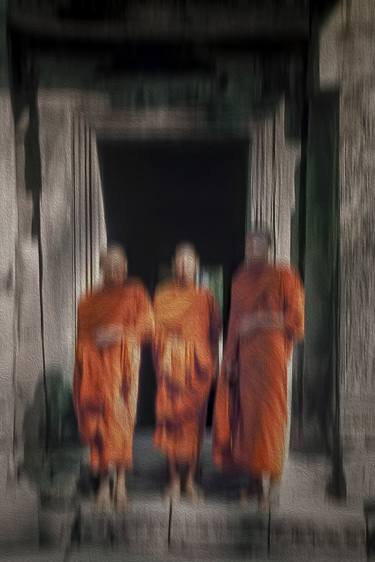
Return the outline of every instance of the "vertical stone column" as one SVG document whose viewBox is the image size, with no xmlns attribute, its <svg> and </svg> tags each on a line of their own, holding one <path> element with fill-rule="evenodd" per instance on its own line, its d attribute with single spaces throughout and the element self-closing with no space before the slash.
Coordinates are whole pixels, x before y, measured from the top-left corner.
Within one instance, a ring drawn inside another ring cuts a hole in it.
<svg viewBox="0 0 375 562">
<path fill-rule="evenodd" d="M 25 481 L 17 483 L 15 479 L 14 446 L 14 436 L 18 430 L 23 431 L 23 423 L 17 415 L 18 410 L 17 406 L 29 390 L 30 371 L 38 370 L 38 355 L 35 351 L 39 344 L 38 332 L 34 333 L 33 329 L 38 321 L 38 317 L 32 319 L 29 307 L 21 319 L 20 310 L 22 304 L 29 303 L 30 296 L 37 299 L 37 284 L 34 276 L 33 259 L 35 255 L 35 247 L 31 241 L 31 196 L 25 192 L 24 176 L 17 164 L 18 159 L 22 164 L 24 155 L 22 144 L 28 121 L 28 115 L 23 114 L 16 130 L 13 115 L 8 72 L 7 15 L 7 0 L 0 0 L 0 171 L 1 193 L 0 220 L 1 257 L 0 262 L 0 384 L 1 391 L 0 402 L 0 543 L 27 543 L 31 547 L 37 545 L 38 540 L 37 517 L 37 498 Z M 25 385 L 19 385 L 16 377 L 17 369 L 27 356 L 28 364 L 25 374 Z M 35 295 L 26 295 L 21 279 L 28 279 Z M 30 234 L 26 241 L 26 230 Z"/>
<path fill-rule="evenodd" d="M 16 290 L 15 332 L 16 336 L 13 380 L 15 388 L 15 464 L 22 465 L 26 448 L 30 452 L 44 448 L 47 414 L 57 420 L 61 414 L 58 404 L 50 403 L 49 388 L 53 385 L 60 389 L 71 383 L 73 368 L 75 336 L 76 302 L 82 292 L 88 290 L 97 280 L 100 249 L 106 244 L 106 232 L 95 136 L 83 116 L 83 108 L 89 110 L 93 103 L 92 96 L 68 92 L 43 92 L 39 92 L 33 116 L 27 110 L 16 124 L 16 146 L 18 229 L 15 253 L 17 257 L 15 266 Z M 81 123 L 80 135 L 74 126 L 78 119 Z"/>
<path fill-rule="evenodd" d="M 98 282 L 100 250 L 106 247 L 106 232 L 103 201 L 95 134 L 85 113 L 92 109 L 93 101 L 91 95 L 41 91 L 38 98 L 42 190 L 41 203 L 41 225 L 43 264 L 43 293 L 46 366 L 47 370 L 69 382 L 72 378 L 75 340 L 76 305 L 81 294 L 89 290 Z"/>
<path fill-rule="evenodd" d="M 285 103 L 283 99 L 273 115 L 267 117 L 255 123 L 251 130 L 251 139 L 250 178 L 247 221 L 247 229 L 256 226 L 268 228 L 272 236 L 274 257 L 276 261 L 290 262 L 291 242 L 291 223 L 294 206 L 295 188 L 294 184 L 297 161 L 299 157 L 300 147 L 289 144 L 285 138 Z"/>
<path fill-rule="evenodd" d="M 322 32 L 320 42 L 320 88 L 335 86 L 340 88 L 340 130 L 339 227 L 340 291 L 339 362 L 340 426 L 349 496 L 354 496 L 375 494 L 375 285 L 374 277 L 375 251 L 374 221 L 375 213 L 375 158 L 375 0 L 343 0 L 331 17 Z"/>
<path fill-rule="evenodd" d="M 73 214 L 74 222 L 74 227 L 73 231 L 75 300 L 75 306 L 80 296 L 85 292 L 91 289 L 99 280 L 99 252 L 106 247 L 107 241 L 103 196 L 97 148 L 96 133 L 86 113 L 78 111 L 73 115 L 73 176 L 74 206 Z"/>
<path fill-rule="evenodd" d="M 15 245 L 17 233 L 16 171 L 15 166 L 15 135 L 10 96 L 7 59 L 8 55 L 6 36 L 6 12 L 7 4 L 6 0 L 0 0 L 0 120 L 1 124 L 0 133 L 0 176 L 2 200 L 0 210 L 0 232 L 1 248 L 0 271 L 0 366 L 0 385 L 1 389 L 0 404 L 0 495 L 6 483 L 7 468 L 13 440 L 14 396 L 14 381 L 13 377 L 15 342 L 15 301 L 16 297 L 15 282 Z"/>
<path fill-rule="evenodd" d="M 340 116 L 341 126 L 340 171 L 340 234 L 341 290 L 341 316 L 340 337 L 341 359 L 341 424 L 344 447 L 358 449 L 347 464 L 349 493 L 357 494 L 355 479 L 360 463 L 364 480 L 361 482 L 363 495 L 375 494 L 375 282 L 374 274 L 375 258 L 375 238 L 374 234 L 375 204 L 374 188 L 375 184 L 375 36 L 375 0 L 363 0 L 356 2 L 347 2 L 346 18 L 343 36 Z"/>
</svg>

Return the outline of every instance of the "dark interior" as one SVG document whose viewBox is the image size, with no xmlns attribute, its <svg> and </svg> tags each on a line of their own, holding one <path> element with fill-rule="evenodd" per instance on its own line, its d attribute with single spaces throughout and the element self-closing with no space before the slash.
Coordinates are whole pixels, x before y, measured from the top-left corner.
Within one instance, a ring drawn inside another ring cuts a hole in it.
<svg viewBox="0 0 375 562">
<path fill-rule="evenodd" d="M 130 274 L 141 278 L 152 295 L 160 278 L 160 266 L 170 264 L 176 244 L 182 241 L 190 241 L 196 246 L 203 265 L 219 265 L 223 267 L 224 281 L 224 330 L 228 320 L 230 281 L 233 273 L 243 258 L 245 229 L 246 192 L 248 172 L 249 139 L 213 139 L 208 138 L 189 140 L 98 140 L 98 149 L 101 168 L 108 236 L 109 240 L 123 243 L 128 254 Z M 155 377 L 150 350 L 146 349 L 143 358 L 140 378 L 138 420 L 140 426 L 150 426 L 154 424 Z M 208 423 L 211 423 L 212 397 L 209 406 Z"/>
</svg>

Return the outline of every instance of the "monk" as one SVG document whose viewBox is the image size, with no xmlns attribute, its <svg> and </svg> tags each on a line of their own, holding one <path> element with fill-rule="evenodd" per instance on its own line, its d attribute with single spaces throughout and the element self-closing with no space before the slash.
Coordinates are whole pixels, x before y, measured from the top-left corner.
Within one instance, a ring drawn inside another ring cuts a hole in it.
<svg viewBox="0 0 375 562">
<path fill-rule="evenodd" d="M 73 391 L 75 408 L 80 433 L 83 441 L 90 448 L 90 464 L 92 472 L 99 475 L 100 481 L 97 502 L 99 508 L 106 510 L 111 509 L 113 499 L 118 510 L 124 508 L 127 500 L 125 472 L 132 467 L 132 452 L 133 436 L 136 414 L 141 345 L 147 338 L 151 339 L 153 331 L 153 318 L 151 302 L 141 282 L 134 279 L 127 279 L 127 258 L 121 246 L 113 245 L 101 257 L 101 268 L 103 275 L 103 286 L 80 300 L 78 308 L 78 329 Z M 116 479 L 113 497 L 111 497 L 109 473 L 111 469 L 115 471 Z"/>
<path fill-rule="evenodd" d="M 190 244 L 183 244 L 177 247 L 174 260 L 175 279 L 163 283 L 157 290 L 154 300 L 155 329 L 154 354 L 157 378 L 156 415 L 156 428 L 154 436 L 154 443 L 167 457 L 170 475 L 170 481 L 166 495 L 176 501 L 180 496 L 181 490 L 181 468 L 187 467 L 185 491 L 190 500 L 195 501 L 201 496 L 195 483 L 195 475 L 205 424 L 208 398 L 217 365 L 219 339 L 221 327 L 220 313 L 213 296 L 208 289 L 197 287 L 196 282 L 198 259 L 195 249 Z"/>
<path fill-rule="evenodd" d="M 242 501 L 247 501 L 254 490 L 254 483 L 258 483 L 257 495 L 261 509 L 268 508 L 273 491 L 280 481 L 283 467 L 287 420 L 287 368 L 294 342 L 302 338 L 304 331 L 304 294 L 301 281 L 297 273 L 288 266 L 271 264 L 268 260 L 270 237 L 265 231 L 255 231 L 247 237 L 245 263 L 235 275 L 232 285 L 232 297 L 227 339 L 224 351 L 221 373 L 218 382 L 214 408 L 213 429 L 213 462 L 221 469 L 237 469 L 249 475 L 249 488 L 242 491 Z M 264 486 L 268 481 L 268 491 Z"/>
</svg>

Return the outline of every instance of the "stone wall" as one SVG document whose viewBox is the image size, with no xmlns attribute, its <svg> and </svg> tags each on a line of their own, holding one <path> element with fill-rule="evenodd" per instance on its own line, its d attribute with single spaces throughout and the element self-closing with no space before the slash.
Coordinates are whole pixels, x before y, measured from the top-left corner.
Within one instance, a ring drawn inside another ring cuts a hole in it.
<svg viewBox="0 0 375 562">
<path fill-rule="evenodd" d="M 374 253 L 375 248 L 373 223 L 375 214 L 375 199 L 373 195 L 375 179 L 374 155 L 375 129 L 375 72 L 373 63 L 375 52 L 375 2 L 371 0 L 358 0 L 354 2 L 346 0 L 339 5 L 323 29 L 320 45 L 320 89 L 338 88 L 340 92 L 340 148 L 339 152 L 340 172 L 339 190 L 340 206 L 340 249 L 340 333 L 339 370 L 341 434 L 344 447 L 344 459 L 348 474 L 349 494 L 360 488 L 358 474 L 364 474 L 364 494 L 374 494 L 373 454 L 375 439 L 375 379 L 374 375 L 375 331 Z"/>
<path fill-rule="evenodd" d="M 0 179 L 1 185 L 0 233 L 1 245 L 0 274 L 0 307 L 1 311 L 0 324 L 0 383 L 1 387 L 0 410 L 0 490 L 2 490 L 5 483 L 8 456 L 12 446 L 13 423 L 14 385 L 15 333 L 16 329 L 14 311 L 16 298 L 15 279 L 15 249 L 17 234 L 16 177 L 15 162 L 15 141 L 13 120 L 8 78 L 6 35 L 5 23 L 6 19 L 6 1 L 0 1 L 0 120 L 1 124 L 0 133 Z"/>
</svg>

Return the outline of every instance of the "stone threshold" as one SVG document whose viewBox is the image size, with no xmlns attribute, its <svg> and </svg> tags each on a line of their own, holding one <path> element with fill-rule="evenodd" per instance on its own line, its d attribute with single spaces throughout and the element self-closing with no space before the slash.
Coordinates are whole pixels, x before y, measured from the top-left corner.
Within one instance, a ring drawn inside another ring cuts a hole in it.
<svg viewBox="0 0 375 562">
<path fill-rule="evenodd" d="M 159 558 L 167 557 L 198 559 L 239 560 L 245 557 L 250 560 L 265 559 L 279 556 L 300 558 L 315 556 L 319 559 L 330 558 L 349 559 L 356 562 L 366 559 L 366 527 L 364 515 L 348 508 L 326 505 L 313 505 L 296 508 L 273 510 L 269 513 L 260 513 L 254 504 L 244 508 L 234 501 L 207 500 L 198 506 L 183 501 L 178 504 L 163 501 L 156 495 L 135 496 L 123 513 L 100 513 L 96 511 L 95 503 L 89 500 L 83 501 L 71 508 L 41 507 L 39 519 L 42 544 L 61 548 L 65 551 L 103 548 L 125 552 L 129 555 Z"/>
</svg>

